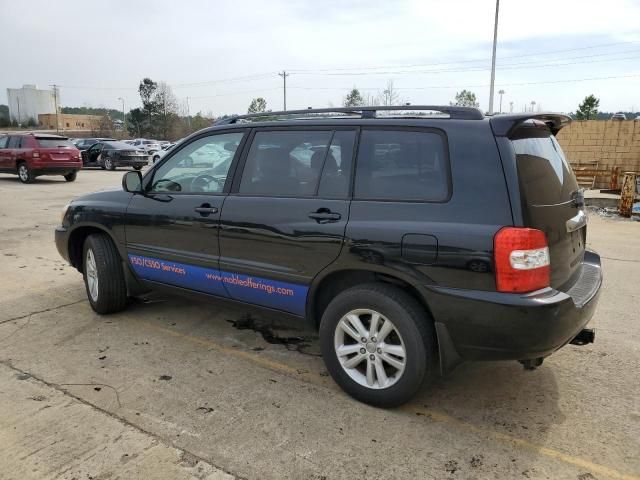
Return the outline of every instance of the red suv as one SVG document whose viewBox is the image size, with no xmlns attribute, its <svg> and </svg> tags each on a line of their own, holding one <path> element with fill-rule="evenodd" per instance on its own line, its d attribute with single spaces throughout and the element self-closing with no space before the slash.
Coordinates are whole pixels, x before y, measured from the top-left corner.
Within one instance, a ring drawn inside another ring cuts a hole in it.
<svg viewBox="0 0 640 480">
<path fill-rule="evenodd" d="M 80 151 L 65 137 L 56 135 L 28 133 L 30 134 L 20 134 L 0 136 L 0 173 L 17 174 L 22 183 L 32 183 L 38 175 L 62 175 L 68 181 L 75 181 L 78 170 L 83 166 Z"/>
</svg>

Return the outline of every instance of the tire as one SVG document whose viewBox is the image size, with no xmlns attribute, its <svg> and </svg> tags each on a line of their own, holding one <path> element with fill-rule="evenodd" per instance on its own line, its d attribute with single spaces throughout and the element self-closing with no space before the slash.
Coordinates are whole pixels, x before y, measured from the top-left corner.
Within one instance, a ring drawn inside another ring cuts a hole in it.
<svg viewBox="0 0 640 480">
<path fill-rule="evenodd" d="M 32 169 L 30 169 L 26 162 L 20 162 L 17 166 L 17 173 L 20 181 L 26 184 L 35 182 L 35 176 Z"/>
<path fill-rule="evenodd" d="M 153 158 L 153 163 L 155 163 L 160 160 L 160 156 L 156 155 Z"/>
<path fill-rule="evenodd" d="M 142 169 L 142 166 L 134 166 L 133 169 L 139 171 Z"/>
<path fill-rule="evenodd" d="M 93 310 L 100 314 L 114 313 L 123 310 L 127 303 L 127 292 L 121 260 L 113 241 L 105 234 L 92 234 L 86 238 L 83 249 L 83 277 L 89 302 Z M 97 284 L 92 283 L 92 279 L 97 280 Z"/>
<path fill-rule="evenodd" d="M 116 167 L 111 158 L 108 157 L 103 160 L 104 169 L 105 168 L 108 170 L 112 171 L 116 170 Z"/>
<path fill-rule="evenodd" d="M 77 171 L 74 171 L 66 175 L 64 175 L 65 180 L 68 182 L 72 182 L 76 180 L 77 176 Z"/>
<path fill-rule="evenodd" d="M 353 287 L 336 296 L 327 307 L 322 317 L 320 328 L 320 340 L 323 358 L 329 373 L 342 389 L 357 400 L 379 407 L 395 407 L 407 402 L 427 379 L 435 378 L 437 352 L 433 322 L 422 306 L 412 297 L 395 286 L 379 283 L 372 283 Z M 367 333 L 366 343 L 355 339 L 344 331 L 341 325 L 347 314 L 356 315 Z M 372 317 L 367 312 L 380 313 L 380 320 L 372 335 L 368 331 Z M 375 338 L 376 334 L 384 335 L 385 325 L 388 320 L 392 329 L 383 339 Z M 342 364 L 355 359 L 359 354 L 362 359 L 350 368 Z M 338 347 L 343 348 L 343 355 L 338 356 Z M 380 366 L 383 370 L 384 375 L 377 374 Z M 393 366 L 387 359 L 394 364 L 402 364 L 401 368 Z M 355 350 L 345 356 L 348 349 Z M 400 355 L 401 349 L 405 359 Z"/>
</svg>

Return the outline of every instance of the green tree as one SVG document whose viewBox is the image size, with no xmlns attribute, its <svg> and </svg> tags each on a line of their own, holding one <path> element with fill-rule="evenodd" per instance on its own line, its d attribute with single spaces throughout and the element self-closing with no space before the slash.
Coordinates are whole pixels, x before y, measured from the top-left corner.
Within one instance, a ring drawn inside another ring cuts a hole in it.
<svg viewBox="0 0 640 480">
<path fill-rule="evenodd" d="M 579 106 L 576 112 L 576 118 L 579 120 L 585 120 L 596 119 L 598 114 L 599 100 L 593 95 L 588 95 Z"/>
<path fill-rule="evenodd" d="M 261 97 L 253 99 L 250 104 L 247 111 L 248 114 L 262 113 L 267 111 L 267 104 L 265 99 Z"/>
<path fill-rule="evenodd" d="M 455 98 L 455 102 L 450 102 L 450 105 L 454 106 L 473 107 L 479 107 L 479 103 L 477 102 L 476 95 L 472 92 L 464 89 L 461 91 L 456 93 Z"/>
<path fill-rule="evenodd" d="M 145 125 L 142 124 L 141 133 L 152 133 L 152 116 L 159 112 L 159 106 L 155 101 L 155 93 L 158 87 L 157 83 L 148 78 L 144 78 L 139 85 L 139 93 L 142 104 L 142 109 L 145 114 L 147 120 Z"/>
<path fill-rule="evenodd" d="M 127 129 L 129 134 L 134 137 L 138 137 L 142 136 L 145 123 L 146 123 L 146 117 L 145 113 L 140 108 L 136 108 L 129 111 L 127 115 Z"/>
<path fill-rule="evenodd" d="M 365 102 L 363 98 L 358 89 L 354 85 L 354 87 L 344 99 L 343 102 L 344 107 L 352 107 L 363 106 Z"/>
</svg>

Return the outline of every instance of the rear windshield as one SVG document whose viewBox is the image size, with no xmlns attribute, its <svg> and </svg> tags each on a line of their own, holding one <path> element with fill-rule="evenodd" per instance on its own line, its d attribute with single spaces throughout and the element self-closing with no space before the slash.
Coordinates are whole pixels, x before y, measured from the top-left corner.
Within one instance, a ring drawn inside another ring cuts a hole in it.
<svg viewBox="0 0 640 480">
<path fill-rule="evenodd" d="M 59 148 L 63 147 L 72 148 L 77 148 L 72 143 L 72 142 L 67 139 L 47 138 L 37 138 L 37 142 L 41 148 Z"/>
<path fill-rule="evenodd" d="M 517 167 L 523 200 L 530 205 L 549 205 L 572 199 L 572 194 L 579 188 L 574 175 L 557 140 L 547 128 L 531 128 L 525 127 L 518 130 L 511 140 L 516 156 Z"/>
</svg>

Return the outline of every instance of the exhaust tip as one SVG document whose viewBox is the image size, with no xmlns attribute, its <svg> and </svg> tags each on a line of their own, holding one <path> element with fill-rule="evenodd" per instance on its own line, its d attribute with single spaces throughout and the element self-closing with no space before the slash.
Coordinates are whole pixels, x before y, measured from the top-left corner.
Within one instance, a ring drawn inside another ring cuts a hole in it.
<svg viewBox="0 0 640 480">
<path fill-rule="evenodd" d="M 582 329 L 570 342 L 569 344 L 582 346 L 587 344 L 594 343 L 595 339 L 595 329 Z"/>
</svg>

